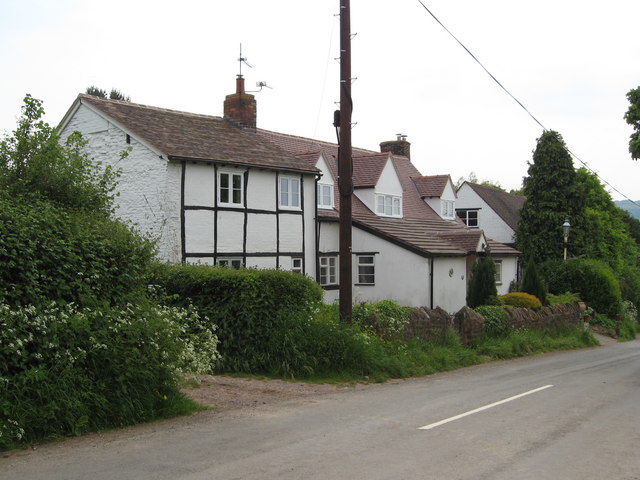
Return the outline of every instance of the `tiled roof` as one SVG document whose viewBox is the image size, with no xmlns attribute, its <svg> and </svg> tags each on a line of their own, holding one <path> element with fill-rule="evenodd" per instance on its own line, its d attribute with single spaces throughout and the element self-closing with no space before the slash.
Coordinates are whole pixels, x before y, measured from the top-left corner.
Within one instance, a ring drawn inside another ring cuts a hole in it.
<svg viewBox="0 0 640 480">
<path fill-rule="evenodd" d="M 479 242 L 484 236 L 482 232 L 478 230 L 456 230 L 458 231 L 443 232 L 439 232 L 437 236 L 452 243 L 462 249 L 466 252 L 470 253 L 478 251 Z"/>
<path fill-rule="evenodd" d="M 461 222 L 445 221 L 423 201 L 412 178 L 422 178 L 421 174 L 407 157 L 353 148 L 354 186 L 374 187 L 384 166 L 390 157 L 403 189 L 403 219 L 382 217 L 373 213 L 356 195 L 352 197 L 353 224 L 363 230 L 368 231 L 416 252 L 421 255 L 462 256 L 475 249 L 480 231 L 469 232 Z M 337 145 L 326 142 L 318 141 L 258 129 L 258 133 L 283 148 L 303 158 L 311 151 L 322 151 L 333 176 L 337 179 Z M 339 194 L 336 187 L 335 192 L 336 211 L 318 210 L 319 217 L 326 221 L 337 221 L 340 201 Z M 468 234 L 477 240 L 471 249 L 467 249 Z M 458 232 L 461 236 L 447 237 L 446 232 Z M 443 177 L 448 180 L 448 176 Z"/>
<path fill-rule="evenodd" d="M 519 218 L 519 211 L 522 207 L 526 199 L 523 195 L 511 194 L 494 188 L 466 182 L 507 224 L 512 230 L 516 231 Z"/>
<path fill-rule="evenodd" d="M 353 174 L 354 188 L 374 188 L 377 183 L 384 168 L 389 158 L 389 153 L 376 153 L 378 154 L 360 155 L 362 154 L 353 155 Z"/>
<path fill-rule="evenodd" d="M 413 177 L 412 179 L 421 197 L 421 198 L 436 197 L 441 197 L 444 192 L 446 186 L 450 179 L 450 175 L 435 175 L 431 176 L 425 176 Z"/>
<path fill-rule="evenodd" d="M 253 132 L 240 129 L 219 117 L 203 115 L 158 108 L 134 103 L 107 99 L 82 94 L 77 98 L 80 102 L 98 110 L 125 128 L 144 142 L 170 157 L 177 157 L 233 164 L 247 165 L 298 171 L 317 172 L 315 166 L 299 161 L 296 157 Z"/>
</svg>

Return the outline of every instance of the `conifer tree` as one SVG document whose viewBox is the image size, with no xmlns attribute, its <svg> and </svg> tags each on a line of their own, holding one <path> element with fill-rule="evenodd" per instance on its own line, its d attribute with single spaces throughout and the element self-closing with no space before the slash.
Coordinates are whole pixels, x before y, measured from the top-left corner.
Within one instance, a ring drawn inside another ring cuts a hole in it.
<svg viewBox="0 0 640 480">
<path fill-rule="evenodd" d="M 545 131 L 538 140 L 533 156 L 533 163 L 529 164 L 528 174 L 523 183 L 523 192 L 527 199 L 521 210 L 516 236 L 517 240 L 517 248 L 538 263 L 549 259 L 560 258 L 563 252 L 563 222 L 568 218 L 571 224 L 569 255 L 580 255 L 582 246 L 584 217 L 584 204 L 571 157 L 560 134 L 554 131 Z"/>
<path fill-rule="evenodd" d="M 488 256 L 484 256 L 479 258 L 473 266 L 471 277 L 469 281 L 467 299 L 467 305 L 472 308 L 482 305 L 488 305 L 497 303 L 497 290 L 495 282 L 496 270 L 495 264 L 492 258 Z"/>
<path fill-rule="evenodd" d="M 526 264 L 522 284 L 522 291 L 531 294 L 538 298 L 543 305 L 546 303 L 546 291 L 545 286 L 536 266 L 536 265 L 532 258 L 529 258 Z"/>
</svg>

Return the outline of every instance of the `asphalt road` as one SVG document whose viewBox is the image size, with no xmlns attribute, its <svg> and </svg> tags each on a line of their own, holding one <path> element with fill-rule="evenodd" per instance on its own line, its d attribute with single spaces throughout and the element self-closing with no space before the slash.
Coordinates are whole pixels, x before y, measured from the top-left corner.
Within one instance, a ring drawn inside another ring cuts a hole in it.
<svg viewBox="0 0 640 480">
<path fill-rule="evenodd" d="M 58 480 L 147 479 L 229 480 L 234 479 L 395 479 L 575 479 L 640 480 L 640 429 L 637 421 L 640 403 L 640 342 L 636 341 L 585 350 L 555 353 L 468 368 L 454 372 L 324 396 L 315 401 L 233 413 L 204 412 L 186 420 L 172 420 L 80 440 L 66 441 L 0 457 L 0 479 Z"/>
</svg>

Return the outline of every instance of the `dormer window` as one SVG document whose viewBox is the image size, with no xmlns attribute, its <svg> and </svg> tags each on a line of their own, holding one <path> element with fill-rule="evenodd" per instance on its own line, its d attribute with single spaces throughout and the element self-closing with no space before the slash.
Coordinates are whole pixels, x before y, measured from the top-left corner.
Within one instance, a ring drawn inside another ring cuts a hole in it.
<svg viewBox="0 0 640 480">
<path fill-rule="evenodd" d="M 317 188 L 318 188 L 317 195 L 317 206 L 320 208 L 329 209 L 333 208 L 333 185 L 327 184 L 318 183 Z"/>
<path fill-rule="evenodd" d="M 382 195 L 378 194 L 380 195 L 376 195 L 376 213 L 381 216 L 398 217 L 402 217 L 402 199 L 400 196 L 386 195 Z"/>
<path fill-rule="evenodd" d="M 451 220 L 455 219 L 454 202 L 450 200 L 441 200 L 441 216 L 446 219 L 451 219 Z"/>
</svg>

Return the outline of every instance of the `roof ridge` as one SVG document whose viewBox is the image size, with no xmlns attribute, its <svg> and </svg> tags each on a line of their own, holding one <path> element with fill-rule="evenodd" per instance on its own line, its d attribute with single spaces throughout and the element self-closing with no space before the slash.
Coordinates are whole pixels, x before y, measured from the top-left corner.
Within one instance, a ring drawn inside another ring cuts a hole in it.
<svg viewBox="0 0 640 480">
<path fill-rule="evenodd" d="M 128 101 L 103 98 L 92 95 L 80 93 L 78 97 L 100 102 L 112 103 L 125 106 L 133 106 L 154 111 L 174 114 L 178 114 L 190 117 L 201 118 L 216 119 L 223 120 L 223 118 L 219 116 L 195 113 L 179 110 L 165 108 L 144 104 Z"/>
</svg>

